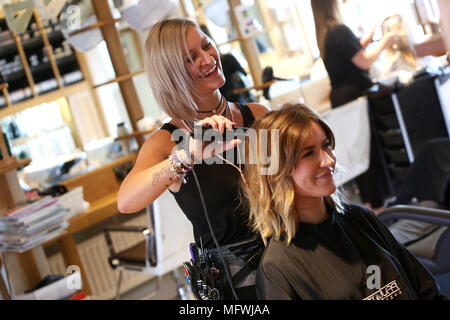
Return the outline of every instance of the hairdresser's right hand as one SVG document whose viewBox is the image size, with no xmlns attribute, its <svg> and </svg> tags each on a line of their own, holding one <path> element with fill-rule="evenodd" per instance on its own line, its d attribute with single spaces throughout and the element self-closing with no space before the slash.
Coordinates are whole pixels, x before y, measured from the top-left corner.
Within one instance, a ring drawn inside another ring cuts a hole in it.
<svg viewBox="0 0 450 320">
<path fill-rule="evenodd" d="M 389 31 L 391 32 L 386 32 L 383 36 L 382 41 L 384 42 L 385 48 L 389 48 L 390 47 L 399 40 L 400 36 L 400 35 L 398 32 L 394 31 Z"/>
<path fill-rule="evenodd" d="M 196 160 L 200 161 L 214 156 L 214 155 L 222 153 L 227 150 L 233 148 L 240 143 L 241 143 L 241 139 L 235 139 L 228 141 L 223 141 L 205 142 L 201 140 L 196 140 L 191 137 L 190 140 L 190 152 Z M 218 131 L 222 134 L 226 129 L 231 130 L 236 124 L 236 123 L 220 115 L 215 115 L 210 117 L 209 117 L 195 123 L 195 125 L 210 125 L 212 129 Z"/>
</svg>

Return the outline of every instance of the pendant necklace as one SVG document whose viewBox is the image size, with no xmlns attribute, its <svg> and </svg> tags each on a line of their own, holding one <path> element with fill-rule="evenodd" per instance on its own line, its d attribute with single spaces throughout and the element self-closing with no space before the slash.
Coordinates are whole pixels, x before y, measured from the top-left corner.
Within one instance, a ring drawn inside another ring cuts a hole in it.
<svg viewBox="0 0 450 320">
<path fill-rule="evenodd" d="M 186 121 L 182 119 L 181 120 L 181 121 L 188 130 L 189 132 L 193 132 L 194 122 L 195 121 L 198 121 L 202 119 L 195 119 L 194 117 L 194 121 L 190 121 L 191 120 Z M 217 112 L 221 107 L 223 103 L 224 97 L 225 96 L 221 95 L 221 98 L 218 106 L 214 109 L 210 111 L 195 111 L 198 113 L 211 113 L 216 114 Z M 229 102 L 225 101 L 225 107 L 224 111 L 222 111 L 221 115 L 224 115 L 224 117 L 227 117 L 227 111 L 228 103 Z"/>
<path fill-rule="evenodd" d="M 222 106 L 223 98 L 224 98 L 222 94 L 221 97 L 221 98 L 219 103 L 216 108 L 215 108 L 212 110 L 206 111 L 202 111 L 198 110 L 195 112 L 200 113 L 211 113 L 216 114 L 216 113 L 221 106 Z"/>
</svg>

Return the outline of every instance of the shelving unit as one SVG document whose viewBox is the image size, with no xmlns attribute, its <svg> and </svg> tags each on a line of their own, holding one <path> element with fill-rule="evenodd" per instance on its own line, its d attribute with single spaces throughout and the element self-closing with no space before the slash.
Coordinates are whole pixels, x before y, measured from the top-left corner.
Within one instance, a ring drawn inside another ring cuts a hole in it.
<svg viewBox="0 0 450 320">
<path fill-rule="evenodd" d="M 19 160 L 14 156 L 10 156 L 6 143 L 7 143 L 4 139 L 2 132 L 0 132 L 0 152 L 1 156 L 0 165 L 0 211 L 6 210 L 14 208 L 17 204 L 17 197 L 14 193 L 18 189 L 14 187 L 17 185 L 17 178 L 9 174 L 11 172 L 22 166 L 29 164 L 32 161 L 29 159 Z"/>
<path fill-rule="evenodd" d="M 0 110 L 0 118 L 20 112 L 26 109 L 40 104 L 46 102 L 55 100 L 63 96 L 68 96 L 74 93 L 86 90 L 90 90 L 90 86 L 86 81 L 82 81 L 60 89 L 47 92 L 40 95 L 34 98 L 21 101 L 9 107 L 5 107 Z"/>
<path fill-rule="evenodd" d="M 82 52 L 73 50 L 67 43 L 56 23 L 42 24 L 35 10 L 27 32 L 17 35 L 8 30 L 0 9 L 0 69 L 2 73 L 6 63 L 11 63 L 9 72 L 4 73 L 6 84 L 1 87 L 0 96 L 0 119 L 45 102 L 49 102 L 65 96 L 70 106 L 72 98 L 85 90 L 91 94 L 97 108 L 99 108 L 95 89 L 113 82 L 118 84 L 135 131 L 137 131 L 136 121 L 144 115 L 131 77 L 144 71 L 130 72 L 123 51 L 118 30 L 115 25 L 118 19 L 113 19 L 107 0 L 97 0 L 92 2 L 99 20 L 98 24 L 91 26 L 100 28 L 108 48 L 116 75 L 114 79 L 94 86 L 86 57 Z M 92 202 L 90 208 L 82 218 L 71 222 L 71 227 L 76 226 L 78 232 L 101 220 L 117 214 L 116 196 L 118 187 L 113 168 L 108 166 L 109 174 L 115 183 L 102 183 L 110 192 L 104 200 L 98 192 L 104 192 L 105 188 L 99 188 L 98 181 L 107 181 L 102 171 L 96 170 L 88 175 L 92 189 L 96 192 L 86 191 L 89 196 L 86 201 Z M 29 160 L 19 161 L 16 157 L 10 161 L 0 163 L 0 210 L 15 206 L 14 190 L 11 185 L 5 184 L 6 180 L 10 181 L 16 167 L 28 164 Z M 79 265 L 82 273 L 84 290 L 87 295 L 92 294 L 73 236 L 69 235 L 57 241 L 67 265 Z M 41 280 L 38 265 L 31 250 L 17 255 L 19 270 L 27 288 L 31 287 Z M 74 72 L 78 72 L 82 77 L 73 79 Z M 130 155 L 120 161 L 128 160 L 135 155 Z M 77 31 L 83 33 L 87 28 Z M 138 138 L 143 141 L 140 132 Z M 113 186 L 115 190 L 108 189 Z M 3 65 L 1 59 L 5 59 Z"/>
<path fill-rule="evenodd" d="M 6 105 L 7 106 L 9 107 L 11 105 L 9 97 L 8 90 L 7 92 L 8 84 L 6 83 L 1 83 L 0 86 L 0 91 L 2 95 Z"/>
<path fill-rule="evenodd" d="M 50 21 L 42 22 L 35 9 L 27 30 L 21 34 L 17 34 L 9 30 L 6 24 L 6 20 L 0 15 L 0 71 L 4 79 L 8 83 L 9 99 L 9 105 L 4 97 L 0 101 L 0 117 L 23 110 L 24 103 L 20 109 L 15 107 L 25 101 L 33 101 L 33 103 L 26 103 L 27 107 L 36 105 L 43 100 L 38 98 L 51 92 L 65 89 L 76 83 L 83 82 L 84 78 L 80 68 L 76 54 L 70 45 L 64 38 L 57 21 Z M 67 90 L 59 92 L 59 96 L 63 96 Z"/>
</svg>

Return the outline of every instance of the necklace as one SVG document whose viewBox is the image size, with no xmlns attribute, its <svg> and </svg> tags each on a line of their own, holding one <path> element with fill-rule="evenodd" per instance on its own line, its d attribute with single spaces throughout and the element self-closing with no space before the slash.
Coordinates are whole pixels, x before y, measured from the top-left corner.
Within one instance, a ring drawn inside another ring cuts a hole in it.
<svg viewBox="0 0 450 320">
<path fill-rule="evenodd" d="M 219 102 L 219 103 L 216 108 L 212 109 L 214 110 L 205 111 L 201 111 L 197 110 L 196 112 L 199 113 L 211 113 L 216 114 L 216 113 L 221 106 L 223 101 L 223 95 L 222 94 Z"/>
</svg>

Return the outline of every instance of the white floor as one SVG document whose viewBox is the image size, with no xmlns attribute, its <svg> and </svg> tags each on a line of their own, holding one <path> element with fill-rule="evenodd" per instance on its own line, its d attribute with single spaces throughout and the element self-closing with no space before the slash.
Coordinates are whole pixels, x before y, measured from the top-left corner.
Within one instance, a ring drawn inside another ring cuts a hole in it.
<svg viewBox="0 0 450 320">
<path fill-rule="evenodd" d="M 173 273 L 169 273 L 159 278 L 155 277 L 135 288 L 126 292 L 120 293 L 120 300 L 181 300 L 181 296 L 178 289 Z M 178 271 L 182 283 L 185 287 L 183 292 L 188 300 L 193 300 L 191 294 L 186 282 L 183 277 L 184 271 L 181 266 Z"/>
</svg>

